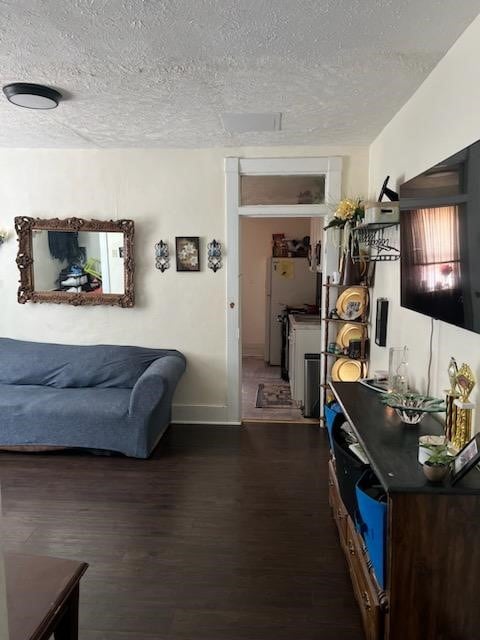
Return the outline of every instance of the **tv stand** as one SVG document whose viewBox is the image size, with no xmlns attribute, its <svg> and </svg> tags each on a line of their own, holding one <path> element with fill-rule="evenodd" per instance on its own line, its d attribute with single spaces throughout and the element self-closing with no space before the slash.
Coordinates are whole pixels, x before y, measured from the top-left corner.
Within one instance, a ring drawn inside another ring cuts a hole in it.
<svg viewBox="0 0 480 640">
<path fill-rule="evenodd" d="M 342 502 L 338 488 L 334 460 L 329 461 L 329 497 L 341 544 L 348 562 L 353 587 L 361 612 L 367 640 L 472 640 L 480 636 L 480 607 L 478 603 L 478 577 L 480 573 L 480 546 L 478 542 L 480 527 L 480 473 L 475 469 L 453 487 L 447 482 L 440 485 L 429 484 L 417 460 L 419 435 L 442 433 L 442 426 L 429 415 L 418 425 L 404 425 L 393 410 L 381 404 L 377 393 L 358 383 L 334 383 L 331 388 L 364 449 L 371 465 L 387 494 L 386 582 L 384 591 L 377 584 L 363 541 Z"/>
</svg>

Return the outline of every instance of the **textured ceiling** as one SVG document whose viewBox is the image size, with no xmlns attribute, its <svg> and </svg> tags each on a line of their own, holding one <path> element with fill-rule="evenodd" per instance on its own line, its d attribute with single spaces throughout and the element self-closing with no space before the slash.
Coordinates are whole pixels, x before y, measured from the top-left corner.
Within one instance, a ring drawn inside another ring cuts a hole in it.
<svg viewBox="0 0 480 640">
<path fill-rule="evenodd" d="M 27 147 L 192 147 L 267 144 L 366 144 L 372 139 L 406 101 L 480 10 L 480 0 L 285 0 L 0 0 L 0 84 L 18 81 L 46 83 L 61 89 L 69 98 L 54 111 L 42 112 L 19 109 L 0 97 L 0 146 Z M 268 112 L 282 112 L 282 131 L 229 135 L 222 129 L 221 112 Z"/>
</svg>

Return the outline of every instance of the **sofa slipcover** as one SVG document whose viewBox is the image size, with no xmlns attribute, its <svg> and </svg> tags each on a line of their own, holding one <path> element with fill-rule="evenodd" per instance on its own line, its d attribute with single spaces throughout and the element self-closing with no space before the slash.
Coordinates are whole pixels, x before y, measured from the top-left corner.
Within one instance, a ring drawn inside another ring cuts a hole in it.
<svg viewBox="0 0 480 640">
<path fill-rule="evenodd" d="M 185 357 L 178 350 L 108 345 L 80 346 L 40 343 L 0 338 L 0 446 L 35 445 L 77 447 L 119 452 L 128 456 L 147 458 L 168 426 L 171 418 L 172 399 L 176 386 L 186 367 Z"/>
</svg>

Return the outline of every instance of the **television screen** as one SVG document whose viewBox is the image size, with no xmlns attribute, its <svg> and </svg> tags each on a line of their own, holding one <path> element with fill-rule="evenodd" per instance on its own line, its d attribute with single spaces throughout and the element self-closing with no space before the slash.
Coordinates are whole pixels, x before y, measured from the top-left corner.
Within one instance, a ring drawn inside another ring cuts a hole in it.
<svg viewBox="0 0 480 640">
<path fill-rule="evenodd" d="M 402 306 L 434 318 L 480 333 L 480 140 L 400 186 L 401 286 L 401 302 Z"/>
</svg>

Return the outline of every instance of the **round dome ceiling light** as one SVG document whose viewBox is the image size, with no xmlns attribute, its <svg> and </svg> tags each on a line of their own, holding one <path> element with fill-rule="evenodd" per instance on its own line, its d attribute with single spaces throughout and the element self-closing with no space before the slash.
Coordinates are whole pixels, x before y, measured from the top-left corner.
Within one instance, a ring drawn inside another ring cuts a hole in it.
<svg viewBox="0 0 480 640">
<path fill-rule="evenodd" d="M 3 87 L 3 91 L 8 100 L 15 105 L 31 109 L 52 109 L 58 106 L 59 101 L 62 99 L 62 94 L 53 88 L 42 85 L 29 83 L 12 83 Z"/>
</svg>

